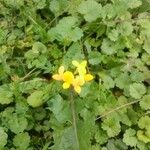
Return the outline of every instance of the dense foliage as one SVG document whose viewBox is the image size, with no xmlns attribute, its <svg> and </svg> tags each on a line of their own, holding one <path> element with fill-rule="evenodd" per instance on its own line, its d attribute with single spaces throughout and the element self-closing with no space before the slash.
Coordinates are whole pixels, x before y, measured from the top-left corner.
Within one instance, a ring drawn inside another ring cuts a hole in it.
<svg viewBox="0 0 150 150">
<path fill-rule="evenodd" d="M 150 150 L 150 70 L 150 0 L 0 0 L 0 150 L 82 150 Z M 80 94 L 75 93 L 71 90 L 66 90 L 62 88 L 62 83 L 53 80 L 52 75 L 57 73 L 59 66 L 63 65 L 70 70 L 74 69 L 71 64 L 72 60 L 82 61 L 87 59 L 88 65 L 88 71 L 93 75 L 95 79 L 83 85 Z"/>
</svg>

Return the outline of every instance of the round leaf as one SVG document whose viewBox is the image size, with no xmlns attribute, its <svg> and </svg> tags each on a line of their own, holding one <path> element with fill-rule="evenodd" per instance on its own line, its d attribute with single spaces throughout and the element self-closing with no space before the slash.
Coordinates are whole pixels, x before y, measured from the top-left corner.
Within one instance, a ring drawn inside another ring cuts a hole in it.
<svg viewBox="0 0 150 150">
<path fill-rule="evenodd" d="M 2 127 L 0 127 L 0 149 L 4 149 L 3 148 L 7 143 L 7 137 L 8 137 L 6 133 Z"/>
<path fill-rule="evenodd" d="M 43 101 L 43 93 L 44 95 L 43 91 L 36 91 L 32 93 L 27 99 L 28 104 L 33 107 L 40 107 L 38 106 L 42 105 Z"/>
<path fill-rule="evenodd" d="M 129 88 L 130 94 L 133 98 L 138 99 L 139 99 L 146 93 L 146 89 L 144 85 L 139 83 L 134 83 L 130 85 Z"/>
</svg>

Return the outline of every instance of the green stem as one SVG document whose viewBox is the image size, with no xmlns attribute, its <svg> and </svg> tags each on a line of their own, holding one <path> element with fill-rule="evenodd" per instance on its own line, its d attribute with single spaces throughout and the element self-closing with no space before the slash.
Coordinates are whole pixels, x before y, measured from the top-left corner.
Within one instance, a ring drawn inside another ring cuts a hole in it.
<svg viewBox="0 0 150 150">
<path fill-rule="evenodd" d="M 108 115 L 109 115 L 114 112 L 118 111 L 123 108 L 131 105 L 139 102 L 141 100 L 137 100 L 130 102 L 122 105 L 116 108 L 106 112 L 99 117 L 95 119 L 97 120 L 105 117 Z"/>
<path fill-rule="evenodd" d="M 76 119 L 75 106 L 73 96 L 73 92 L 72 90 L 70 96 L 70 100 L 72 115 L 72 120 L 73 118 L 72 122 L 74 130 L 74 132 L 76 140 L 76 144 L 77 148 L 76 150 L 79 150 L 79 143 L 77 130 Z"/>
</svg>

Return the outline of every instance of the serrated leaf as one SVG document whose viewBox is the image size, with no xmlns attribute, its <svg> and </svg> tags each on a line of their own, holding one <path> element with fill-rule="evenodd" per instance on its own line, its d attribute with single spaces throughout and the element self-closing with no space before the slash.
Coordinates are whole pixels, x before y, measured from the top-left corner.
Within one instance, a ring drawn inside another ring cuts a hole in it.
<svg viewBox="0 0 150 150">
<path fill-rule="evenodd" d="M 100 131 L 96 132 L 95 137 L 97 143 L 103 144 L 107 142 L 108 138 L 108 137 L 106 133 L 107 132 L 102 131 L 104 130 L 98 130 Z"/>
<path fill-rule="evenodd" d="M 123 89 L 127 87 L 127 85 L 128 87 L 131 82 L 129 75 L 126 73 L 121 73 L 115 80 L 116 86 L 120 88 L 121 89 Z"/>
<path fill-rule="evenodd" d="M 105 75 L 106 76 L 102 77 L 102 81 L 105 82 L 103 84 L 106 89 L 108 89 L 113 88 L 115 84 L 114 83 L 113 79 L 109 76 Z"/>
<path fill-rule="evenodd" d="M 17 134 L 24 131 L 27 127 L 28 123 L 26 118 L 22 116 L 18 116 L 16 113 L 13 113 L 9 119 L 8 121 L 8 125 L 11 131 Z"/>
<path fill-rule="evenodd" d="M 73 60 L 77 60 L 78 61 L 83 59 L 84 57 L 82 50 L 82 49 L 81 45 L 77 42 L 78 43 L 74 43 L 71 45 L 66 53 L 66 55 L 65 53 L 63 59 L 63 63 L 66 67 L 70 66 L 70 64 Z"/>
<path fill-rule="evenodd" d="M 35 4 L 36 2 L 36 7 L 39 9 L 43 9 L 46 5 L 46 0 L 34 0 Z"/>
<path fill-rule="evenodd" d="M 119 25 L 117 29 L 118 29 L 118 33 L 119 32 L 124 36 L 128 36 L 132 33 L 133 29 L 133 27 L 131 23 L 129 22 L 125 22 L 121 24 L 119 24 Z"/>
<path fill-rule="evenodd" d="M 126 145 L 133 147 L 135 147 L 136 146 L 138 141 L 137 140 L 136 136 L 134 135 L 136 135 L 136 131 L 133 129 L 130 128 L 126 130 L 123 136 L 123 142 L 127 144 Z"/>
<path fill-rule="evenodd" d="M 102 58 L 100 57 L 102 57 L 100 53 L 96 51 L 92 51 L 88 54 L 89 62 L 90 64 L 95 65 L 100 64 Z"/>
<path fill-rule="evenodd" d="M 131 9 L 139 7 L 142 3 L 141 0 L 123 0 L 126 5 L 127 8 L 131 8 Z"/>
<path fill-rule="evenodd" d="M 6 144 L 7 144 L 7 140 L 8 136 L 7 134 L 1 126 L 0 129 L 0 149 L 3 149 Z"/>
<path fill-rule="evenodd" d="M 59 150 L 57 149 L 66 150 L 73 150 L 77 149 L 76 140 L 75 134 L 74 133 L 74 129 L 72 127 L 68 127 L 62 130 L 59 129 L 55 130 L 54 137 L 55 144 L 52 146 L 52 150 Z"/>
<path fill-rule="evenodd" d="M 146 39 L 143 46 L 143 48 L 150 56 L 150 39 Z"/>
<path fill-rule="evenodd" d="M 119 34 L 118 30 L 114 29 L 112 30 L 108 33 L 108 36 L 111 41 L 117 41 L 118 40 Z"/>
<path fill-rule="evenodd" d="M 21 150 L 27 150 L 28 146 L 29 146 L 30 138 L 29 134 L 26 132 L 22 133 L 20 133 L 15 136 L 13 140 L 13 144 L 16 145 L 14 146 Z"/>
<path fill-rule="evenodd" d="M 127 150 L 127 146 L 121 141 L 123 140 L 118 139 L 120 140 L 116 139 L 117 140 L 112 139 L 110 140 L 108 140 L 108 142 L 106 146 L 108 150 Z"/>
<path fill-rule="evenodd" d="M 140 102 L 140 106 L 142 109 L 146 110 L 150 109 L 150 93 L 149 95 L 145 95 Z"/>
<path fill-rule="evenodd" d="M 103 39 L 103 41 L 101 47 L 103 53 L 109 55 L 115 54 L 117 49 L 115 48 L 114 43 L 115 42 L 113 42 L 108 39 Z"/>
<path fill-rule="evenodd" d="M 56 26 L 56 27 L 51 28 L 48 32 L 48 35 L 51 41 L 54 41 L 55 39 L 62 42 L 66 44 L 70 43 L 72 41 L 76 42 L 77 41 L 83 36 L 83 31 L 78 27 L 77 26 L 78 19 L 74 17 L 70 16 L 62 18 Z"/>
<path fill-rule="evenodd" d="M 12 92 L 7 90 L 3 88 L 0 88 L 0 104 L 8 104 L 12 102 L 13 102 L 13 93 Z"/>
<path fill-rule="evenodd" d="M 129 88 L 130 94 L 133 98 L 138 99 L 139 99 L 146 93 L 146 89 L 144 85 L 140 83 L 134 83 L 130 85 Z"/>
<path fill-rule="evenodd" d="M 134 71 L 132 71 L 130 75 L 132 81 L 136 82 L 140 82 L 144 81 L 144 74 L 136 70 Z"/>
<path fill-rule="evenodd" d="M 30 106 L 35 107 L 40 107 L 38 106 L 42 105 L 43 101 L 43 97 L 44 93 L 43 91 L 37 91 L 33 92 L 27 99 L 27 102 Z"/>
<path fill-rule="evenodd" d="M 50 2 L 50 6 L 49 7 L 51 11 L 55 14 L 55 16 L 59 15 L 64 12 L 64 8 L 66 8 L 68 4 L 68 0 L 53 0 L 51 1 Z"/>
<path fill-rule="evenodd" d="M 58 122 L 63 123 L 70 120 L 71 118 L 70 114 L 71 114 L 69 107 L 70 109 L 70 107 L 66 101 L 64 101 L 60 95 L 57 95 L 55 96 L 51 99 L 50 100 L 48 103 L 49 105 L 49 109 L 53 112 L 54 116 L 58 121 Z"/>
<path fill-rule="evenodd" d="M 143 118 L 142 116 L 139 120 L 138 125 L 141 129 L 148 129 L 150 126 L 150 117 L 149 116 L 145 116 Z"/>
<path fill-rule="evenodd" d="M 145 143 L 149 143 L 150 141 L 150 137 L 145 134 L 144 131 L 140 130 L 137 131 L 137 136 L 139 140 Z"/>
<path fill-rule="evenodd" d="M 35 53 L 45 53 L 47 50 L 46 46 L 42 43 L 40 42 L 36 42 L 33 44 L 32 51 Z"/>
<path fill-rule="evenodd" d="M 89 0 L 85 1 L 81 2 L 81 3 L 78 8 L 78 12 L 84 15 L 85 20 L 89 22 L 95 21 L 96 19 L 100 17 L 102 7 L 101 4 L 98 3 L 94 0 Z"/>
<path fill-rule="evenodd" d="M 119 134 L 120 130 L 121 132 L 121 127 L 119 121 L 116 119 L 112 118 L 108 118 L 104 120 L 102 124 L 102 129 L 106 131 L 109 137 L 114 137 Z"/>
</svg>

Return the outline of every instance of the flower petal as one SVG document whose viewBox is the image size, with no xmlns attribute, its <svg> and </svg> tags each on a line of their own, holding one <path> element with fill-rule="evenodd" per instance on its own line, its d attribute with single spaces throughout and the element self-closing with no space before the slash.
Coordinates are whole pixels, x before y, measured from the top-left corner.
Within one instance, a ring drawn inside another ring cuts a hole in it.
<svg viewBox="0 0 150 150">
<path fill-rule="evenodd" d="M 75 60 L 74 61 L 73 59 L 72 64 L 77 67 L 79 66 L 79 63 Z"/>
<path fill-rule="evenodd" d="M 54 74 L 52 77 L 53 79 L 58 80 L 62 80 L 61 76 L 58 74 Z"/>
<path fill-rule="evenodd" d="M 63 80 L 69 83 L 72 83 L 74 79 L 74 76 L 72 72 L 68 71 L 66 71 L 63 75 Z"/>
<path fill-rule="evenodd" d="M 81 92 L 81 87 L 79 86 L 75 86 L 74 89 L 78 94 Z"/>
<path fill-rule="evenodd" d="M 58 70 L 59 75 L 60 74 L 63 74 L 65 69 L 64 66 L 60 66 Z"/>
<path fill-rule="evenodd" d="M 94 78 L 91 74 L 87 74 L 84 76 L 84 80 L 86 81 L 90 81 Z"/>
<path fill-rule="evenodd" d="M 85 60 L 83 61 L 82 61 L 80 65 L 83 67 L 86 67 L 87 63 L 87 61 Z"/>
<path fill-rule="evenodd" d="M 82 75 L 86 74 L 86 69 L 84 67 L 80 66 L 79 68 L 78 66 L 78 71 L 80 75 Z"/>
<path fill-rule="evenodd" d="M 70 87 L 70 83 L 66 82 L 64 82 L 63 85 L 63 89 L 68 89 Z"/>
</svg>

